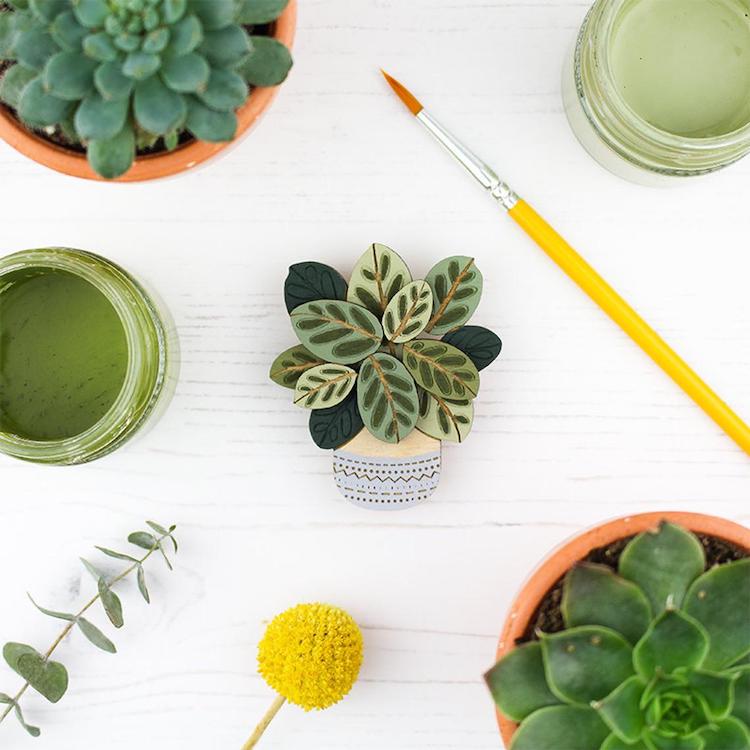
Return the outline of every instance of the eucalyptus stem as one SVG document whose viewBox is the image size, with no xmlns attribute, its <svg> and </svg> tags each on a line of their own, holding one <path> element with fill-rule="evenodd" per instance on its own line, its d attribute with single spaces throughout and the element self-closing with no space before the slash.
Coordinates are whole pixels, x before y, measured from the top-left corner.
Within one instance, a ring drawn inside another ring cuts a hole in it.
<svg viewBox="0 0 750 750">
<path fill-rule="evenodd" d="M 95 604 L 101 599 L 101 591 L 91 598 L 76 615 L 74 619 L 67 624 L 45 653 L 44 657 L 45 663 L 75 626 L 78 620 Z M 144 556 L 135 561 L 117 576 L 107 583 L 108 588 L 115 585 L 127 577 L 145 563 L 153 553 L 160 549 L 163 541 L 172 536 L 170 532 L 155 539 L 153 545 Z M 27 680 L 0 715 L 1 724 L 16 706 L 21 698 L 31 685 Z"/>
</svg>

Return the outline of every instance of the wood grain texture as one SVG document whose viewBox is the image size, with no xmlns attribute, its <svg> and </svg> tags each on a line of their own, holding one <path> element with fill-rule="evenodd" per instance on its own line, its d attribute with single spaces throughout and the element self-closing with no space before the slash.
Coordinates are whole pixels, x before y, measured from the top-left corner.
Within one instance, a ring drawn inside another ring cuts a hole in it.
<svg viewBox="0 0 750 750">
<path fill-rule="evenodd" d="M 589 159 L 568 129 L 559 98 L 561 63 L 588 5 L 580 0 L 304 0 L 301 9 L 295 71 L 257 131 L 218 162 L 179 179 L 134 186 L 89 184 L 52 174 L 0 144 L 3 252 L 57 243 L 100 251 L 138 273 L 160 292 L 174 314 L 182 340 L 183 371 L 173 404 L 159 425 L 125 450 L 89 466 L 57 470 L 0 459 L 2 610 L 0 641 L 20 639 L 45 647 L 57 626 L 34 612 L 24 595 L 28 589 L 44 607 L 71 608 L 92 585 L 76 560 L 96 543 L 111 547 L 146 518 L 180 523 L 181 552 L 172 575 L 156 560 L 149 608 L 132 588 L 123 592 L 126 624 L 116 635 L 119 655 L 101 654 L 76 636 L 59 653 L 71 669 L 71 692 L 56 707 L 30 695 L 26 717 L 46 732 L 36 746 L 12 724 L 0 727 L 0 747 L 98 750 L 106 736 L 108 750 L 240 748 L 273 697 L 255 671 L 255 647 L 267 619 L 296 602 L 320 599 L 348 608 L 363 627 L 367 651 L 361 679 L 347 701 L 320 715 L 286 707 L 262 740 L 264 749 L 491 750 L 501 745 L 481 675 L 491 664 L 504 613 L 524 577 L 550 547 L 596 521 L 639 511 L 669 508 L 715 513 L 749 524 L 750 464 L 744 455 L 502 215 L 413 122 L 377 72 L 380 64 L 409 85 L 425 104 L 506 176 L 747 420 L 750 416 L 750 330 L 747 190 L 750 160 L 675 190 L 648 190 L 617 180 Z M 305 414 L 290 404 L 290 393 L 266 379 L 272 358 L 295 341 L 283 303 L 282 286 L 288 264 L 312 257 L 347 272 L 372 241 L 384 242 L 404 255 L 417 278 L 447 254 L 475 256 L 485 276 L 485 295 L 473 322 L 499 332 L 505 344 L 501 358 L 483 374 L 474 431 L 463 446 L 445 446 L 440 490 L 427 504 L 401 514 L 372 514 L 350 506 L 333 485 L 330 456 L 311 444 Z M 11 691 L 19 680 L 0 666 L 0 690 Z"/>
</svg>

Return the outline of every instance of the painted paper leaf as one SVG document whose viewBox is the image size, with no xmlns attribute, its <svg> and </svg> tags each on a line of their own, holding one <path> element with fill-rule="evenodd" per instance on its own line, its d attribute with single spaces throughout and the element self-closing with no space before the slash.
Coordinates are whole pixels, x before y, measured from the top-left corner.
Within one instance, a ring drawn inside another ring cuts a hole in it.
<svg viewBox="0 0 750 750">
<path fill-rule="evenodd" d="M 441 341 L 421 339 L 405 343 L 403 349 L 403 359 L 407 368 L 418 384 L 431 393 L 447 400 L 475 399 L 479 391 L 479 374 L 473 362 L 462 352 L 456 348 Z"/>
<path fill-rule="evenodd" d="M 424 331 L 432 313 L 432 292 L 426 281 L 417 281 L 407 284 L 389 303 L 383 317 L 383 326 L 386 338 L 395 343 L 403 343 L 412 339 Z"/>
<path fill-rule="evenodd" d="M 378 353 L 368 357 L 361 367 L 357 387 L 357 394 L 360 413 L 367 429 L 379 440 L 390 443 L 398 443 L 410 434 L 416 425 L 419 414 L 419 406 L 416 385 L 412 377 L 401 362 L 390 354 Z"/>
<path fill-rule="evenodd" d="M 440 262 L 428 273 L 426 279 L 433 291 L 433 314 L 425 331 L 439 336 L 463 326 L 472 316 L 480 301 L 483 285 L 483 276 L 474 263 L 474 259 L 464 256 L 453 256 Z"/>
<path fill-rule="evenodd" d="M 442 340 L 464 352 L 472 361 L 479 372 L 489 366 L 500 355 L 502 348 L 502 341 L 495 333 L 488 329 L 480 326 L 463 326 L 457 330 L 445 335 Z"/>
<path fill-rule="evenodd" d="M 450 402 L 419 388 L 420 414 L 417 424 L 417 429 L 426 434 L 439 440 L 460 443 L 464 441 L 470 432 L 473 424 L 474 410 L 472 401 L 468 399 Z"/>
<path fill-rule="evenodd" d="M 302 345 L 297 345 L 285 351 L 275 359 L 270 369 L 269 376 L 272 381 L 284 387 L 294 389 L 301 375 L 309 369 L 325 363 L 323 359 L 315 355 Z"/>
<path fill-rule="evenodd" d="M 329 362 L 348 364 L 360 361 L 377 350 L 381 345 L 383 333 L 379 320 L 370 312 L 355 304 L 333 300 L 306 303 L 292 311 L 291 318 L 294 330 L 303 345 L 314 354 Z"/>
<path fill-rule="evenodd" d="M 357 377 L 356 371 L 344 365 L 332 364 L 323 364 L 304 373 L 297 382 L 294 401 L 296 405 L 310 409 L 318 409 L 332 407 L 344 400 L 351 391 Z"/>
<path fill-rule="evenodd" d="M 347 294 L 347 283 L 338 271 L 326 264 L 310 261 L 291 265 L 284 287 L 285 304 L 289 313 L 299 306 L 308 302 L 323 300 L 346 300 Z"/>
<path fill-rule="evenodd" d="M 357 262 L 353 270 L 346 299 L 351 302 L 365 307 L 379 319 L 383 316 L 389 302 L 404 286 L 412 281 L 411 273 L 402 258 L 387 246 L 374 242 Z"/>
<path fill-rule="evenodd" d="M 315 410 L 311 412 L 309 424 L 310 433 L 317 446 L 324 450 L 337 449 L 346 444 L 360 433 L 365 426 L 359 412 L 356 392 L 352 392 L 346 399 L 336 406 L 326 409 Z"/>
</svg>

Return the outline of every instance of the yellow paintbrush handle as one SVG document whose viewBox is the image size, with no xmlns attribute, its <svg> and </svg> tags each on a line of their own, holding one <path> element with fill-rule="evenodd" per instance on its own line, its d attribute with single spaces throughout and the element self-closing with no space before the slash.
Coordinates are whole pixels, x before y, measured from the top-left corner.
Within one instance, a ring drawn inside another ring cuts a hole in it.
<svg viewBox="0 0 750 750">
<path fill-rule="evenodd" d="M 554 229 L 525 202 L 521 200 L 509 212 L 512 217 L 526 232 L 665 372 L 746 452 L 750 455 L 750 429 L 651 327 Z"/>
</svg>

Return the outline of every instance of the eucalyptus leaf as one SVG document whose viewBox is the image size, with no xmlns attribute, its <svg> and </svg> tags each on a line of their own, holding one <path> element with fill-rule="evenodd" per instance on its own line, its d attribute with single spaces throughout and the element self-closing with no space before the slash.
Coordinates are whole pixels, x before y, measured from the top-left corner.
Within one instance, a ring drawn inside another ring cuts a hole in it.
<svg viewBox="0 0 750 750">
<path fill-rule="evenodd" d="M 404 364 L 419 385 L 430 393 L 447 400 L 470 400 L 476 397 L 479 391 L 479 374 L 473 363 L 464 353 L 452 346 L 443 342 L 426 339 L 418 339 L 404 344 L 403 353 Z"/>
<path fill-rule="evenodd" d="M 62 664 L 46 659 L 40 654 L 34 651 L 34 653 L 24 653 L 18 656 L 15 671 L 37 691 L 51 703 L 57 703 L 63 696 L 67 690 L 68 684 L 68 672 Z"/>
<path fill-rule="evenodd" d="M 378 243 L 373 243 L 357 262 L 353 270 L 347 294 L 348 301 L 365 307 L 379 319 L 383 316 L 390 301 L 404 286 L 412 281 L 411 273 L 402 258 L 390 248 Z"/>
<path fill-rule="evenodd" d="M 294 403 L 299 406 L 310 409 L 329 408 L 343 401 L 352 390 L 357 378 L 357 372 L 351 368 L 344 365 L 332 364 L 322 364 L 303 373 L 296 383 Z"/>
<path fill-rule="evenodd" d="M 315 355 L 302 345 L 297 345 L 285 351 L 275 359 L 270 369 L 269 376 L 273 382 L 284 387 L 294 389 L 299 378 L 307 371 L 317 366 L 325 363 L 323 359 Z"/>
<path fill-rule="evenodd" d="M 489 329 L 479 326 L 466 325 L 443 336 L 442 340 L 464 352 L 472 361 L 479 372 L 491 365 L 501 352 L 502 348 L 502 343 L 499 337 Z"/>
<path fill-rule="evenodd" d="M 138 565 L 137 576 L 137 584 L 140 592 L 146 602 L 150 604 L 150 595 L 147 588 L 145 577 L 145 573 L 144 569 L 142 565 Z"/>
<path fill-rule="evenodd" d="M 67 613 L 59 612 L 47 609 L 37 604 L 28 592 L 27 595 L 34 607 L 44 614 L 50 617 L 71 622 L 76 620 L 75 615 Z"/>
<path fill-rule="evenodd" d="M 320 448 L 326 450 L 337 449 L 343 446 L 359 434 L 364 428 L 364 423 L 359 411 L 356 392 L 353 392 L 339 404 L 331 408 L 311 411 L 309 426 L 310 433 L 316 445 Z"/>
<path fill-rule="evenodd" d="M 473 424 L 474 412 L 473 402 L 468 399 L 457 401 L 448 401 L 420 388 L 419 393 L 420 415 L 416 427 L 423 433 L 442 441 L 460 443 L 464 441 L 470 432 Z"/>
<path fill-rule="evenodd" d="M 397 343 L 403 343 L 412 339 L 424 331 L 432 313 L 432 292 L 426 281 L 414 281 L 403 287 L 391 300 L 386 308 L 382 322 L 385 335 L 388 340 Z"/>
<path fill-rule="evenodd" d="M 129 542 L 143 549 L 150 550 L 156 549 L 158 545 L 158 540 L 151 533 L 140 531 L 131 533 L 128 537 Z"/>
<path fill-rule="evenodd" d="M 127 561 L 133 562 L 137 562 L 136 558 L 126 554 L 114 551 L 110 549 L 98 546 L 95 548 L 104 554 L 112 558 Z"/>
<path fill-rule="evenodd" d="M 9 642 L 4 645 L 3 650 L 3 657 L 10 668 L 18 673 L 18 662 L 21 656 L 28 654 L 37 654 L 38 652 L 32 647 L 28 645 L 14 642 Z"/>
<path fill-rule="evenodd" d="M 174 569 L 171 562 L 162 545 L 159 543 L 158 548 L 168 568 L 171 572 Z"/>
<path fill-rule="evenodd" d="M 107 616 L 112 624 L 117 628 L 121 628 L 124 623 L 122 611 L 122 605 L 119 598 L 108 586 L 102 577 L 98 582 L 98 589 L 101 602 Z"/>
<path fill-rule="evenodd" d="M 367 429 L 379 440 L 389 443 L 398 443 L 409 435 L 415 427 L 419 416 L 419 406 L 416 386 L 413 379 L 402 363 L 393 356 L 383 353 L 376 353 L 369 356 L 362 365 L 357 384 L 357 394 L 360 413 Z"/>
<path fill-rule="evenodd" d="M 98 628 L 89 621 L 82 617 L 77 619 L 77 625 L 84 636 L 94 645 L 105 652 L 116 654 L 116 648 L 113 642 Z"/>
<path fill-rule="evenodd" d="M 294 309 L 291 314 L 292 325 L 300 341 L 309 351 L 327 361 L 342 364 L 351 364 L 359 361 L 378 350 L 381 344 L 383 333 L 381 325 L 377 318 L 365 309 L 354 304 L 335 300 L 323 300 L 318 302 L 309 302 Z"/>
<path fill-rule="evenodd" d="M 459 328 L 467 322 L 475 311 L 480 301 L 483 285 L 483 278 L 473 259 L 465 256 L 453 256 L 440 262 L 427 274 L 426 279 L 433 291 L 433 314 L 426 328 L 426 332 L 441 335 Z"/>
<path fill-rule="evenodd" d="M 81 562 L 92 577 L 97 582 L 101 579 L 106 581 L 107 576 L 84 558 L 80 558 Z"/>
<path fill-rule="evenodd" d="M 343 277 L 334 268 L 321 263 L 310 261 L 294 264 L 290 267 L 284 286 L 284 296 L 286 308 L 289 313 L 306 303 L 324 300 L 338 300 L 345 301 L 347 297 L 347 284 Z"/>
<path fill-rule="evenodd" d="M 35 738 L 39 737 L 41 733 L 40 729 L 38 727 L 27 724 L 21 709 L 19 705 L 16 702 L 14 705 L 14 712 L 17 719 L 25 731 L 30 735 Z"/>
<path fill-rule="evenodd" d="M 0 704 L 2 704 L 9 705 L 14 703 L 14 702 L 13 698 L 8 695 L 4 693 L 0 693 Z"/>
<path fill-rule="evenodd" d="M 150 528 L 158 534 L 165 537 L 169 535 L 169 532 L 161 525 L 155 522 L 146 520 L 146 523 Z"/>
</svg>

